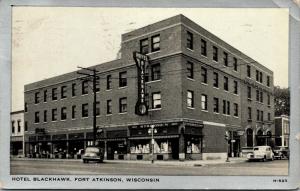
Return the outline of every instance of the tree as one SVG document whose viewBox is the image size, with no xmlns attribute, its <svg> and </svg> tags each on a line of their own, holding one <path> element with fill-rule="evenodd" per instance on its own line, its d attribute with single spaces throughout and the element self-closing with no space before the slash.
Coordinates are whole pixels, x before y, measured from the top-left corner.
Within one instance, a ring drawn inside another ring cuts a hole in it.
<svg viewBox="0 0 300 191">
<path fill-rule="evenodd" d="M 274 89 L 274 98 L 275 112 L 275 116 L 286 115 L 290 115 L 290 92 L 289 88 L 280 88 L 279 86 L 275 86 Z"/>
</svg>

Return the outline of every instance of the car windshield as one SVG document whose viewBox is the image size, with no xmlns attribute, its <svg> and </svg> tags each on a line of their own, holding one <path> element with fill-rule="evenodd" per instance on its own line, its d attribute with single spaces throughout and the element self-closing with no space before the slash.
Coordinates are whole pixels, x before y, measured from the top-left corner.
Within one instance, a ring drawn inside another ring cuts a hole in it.
<svg viewBox="0 0 300 191">
<path fill-rule="evenodd" d="M 88 147 L 90 148 L 86 148 L 86 153 L 90 152 L 91 154 L 91 152 L 95 153 L 99 152 L 99 148 L 93 147 Z"/>
<path fill-rule="evenodd" d="M 254 148 L 254 150 L 259 150 L 259 148 Z"/>
</svg>

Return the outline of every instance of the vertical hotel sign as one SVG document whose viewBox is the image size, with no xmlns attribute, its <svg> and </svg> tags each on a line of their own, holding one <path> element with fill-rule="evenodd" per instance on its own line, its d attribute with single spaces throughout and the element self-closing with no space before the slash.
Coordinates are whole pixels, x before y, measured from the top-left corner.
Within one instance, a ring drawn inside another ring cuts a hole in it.
<svg viewBox="0 0 300 191">
<path fill-rule="evenodd" d="M 145 85 L 145 75 L 146 65 L 149 64 L 149 60 L 148 56 L 135 51 L 134 53 L 133 51 L 133 57 L 137 67 L 138 79 L 138 99 L 135 108 L 135 113 L 138 115 L 146 115 L 148 112 L 148 107 L 146 103 L 145 96 L 146 92 Z"/>
</svg>

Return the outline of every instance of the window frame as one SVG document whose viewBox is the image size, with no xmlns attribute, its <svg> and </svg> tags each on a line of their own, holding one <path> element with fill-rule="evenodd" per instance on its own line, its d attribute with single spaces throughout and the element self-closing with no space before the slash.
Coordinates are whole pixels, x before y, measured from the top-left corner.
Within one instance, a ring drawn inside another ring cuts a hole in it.
<svg viewBox="0 0 300 191">
<path fill-rule="evenodd" d="M 247 77 L 250 78 L 251 78 L 251 66 L 249 65 L 247 65 Z"/>
<path fill-rule="evenodd" d="M 238 62 L 236 57 L 233 57 L 233 67 L 234 71 L 238 71 Z"/>
<path fill-rule="evenodd" d="M 151 79 L 152 81 L 161 80 L 161 67 L 160 63 L 154 63 L 156 64 L 152 64 L 151 67 Z"/>
<path fill-rule="evenodd" d="M 219 88 L 219 74 L 216 72 L 214 72 L 213 75 L 214 76 L 213 81 L 213 87 L 218 88 Z"/>
<path fill-rule="evenodd" d="M 194 108 L 194 92 L 190 90 L 187 90 L 187 107 L 190 108 Z"/>
<path fill-rule="evenodd" d="M 187 39 L 187 44 L 186 45 L 188 49 L 193 50 L 193 33 L 189 31 L 187 31 L 187 36 L 186 41 Z"/>
<path fill-rule="evenodd" d="M 201 55 L 203 56 L 207 56 L 207 44 L 206 40 L 202 39 L 201 40 Z"/>
<path fill-rule="evenodd" d="M 83 118 L 85 118 L 89 117 L 89 104 L 88 103 L 84 103 L 83 105 L 82 103 L 81 110 L 81 115 L 82 113 L 81 117 Z"/>
<path fill-rule="evenodd" d="M 213 46 L 213 61 L 218 62 L 218 48 L 215 46 Z"/>
<path fill-rule="evenodd" d="M 72 97 L 75 97 L 76 95 L 76 86 L 77 84 L 76 83 L 72 83 Z"/>
<path fill-rule="evenodd" d="M 119 87 L 126 87 L 127 85 L 127 71 L 121 71 L 123 72 L 119 72 Z"/>
<path fill-rule="evenodd" d="M 224 66 L 228 67 L 228 53 L 224 51 L 223 52 L 223 62 Z"/>
<path fill-rule="evenodd" d="M 147 38 L 143 38 L 145 39 L 141 39 L 140 42 L 140 53 L 143 54 L 148 54 L 149 52 L 149 39 Z M 143 45 L 143 42 L 147 42 L 147 44 L 145 45 Z"/>
<path fill-rule="evenodd" d="M 57 90 L 57 88 L 52 88 L 52 100 L 54 101 L 58 100 L 58 96 L 56 95 L 58 95 Z"/>
<path fill-rule="evenodd" d="M 67 94 L 66 96 L 67 92 L 67 86 L 61 86 L 61 99 L 63 99 L 67 98 Z"/>
<path fill-rule="evenodd" d="M 43 94 L 44 94 L 43 102 L 46 103 L 47 101 L 47 90 L 48 89 L 44 90 Z"/>
<path fill-rule="evenodd" d="M 202 66 L 201 67 L 201 83 L 208 84 L 207 77 L 207 68 L 206 68 Z"/>
<path fill-rule="evenodd" d="M 96 103 L 96 107 L 94 108 L 96 108 L 95 113 L 96 116 L 100 116 L 101 113 L 99 112 L 101 112 L 100 101 L 96 101 L 95 105 Z"/>
<path fill-rule="evenodd" d="M 48 119 L 48 113 L 47 115 L 48 111 L 46 110 L 44 110 L 43 115 L 44 119 L 43 120 L 44 123 L 47 123 Z"/>
<path fill-rule="evenodd" d="M 229 91 L 229 78 L 226 76 L 224 76 L 224 80 L 223 87 L 224 91 Z"/>
<path fill-rule="evenodd" d="M 234 103 L 234 111 L 233 115 L 236 117 L 240 116 L 239 115 L 239 111 L 238 104 L 236 103 Z"/>
<path fill-rule="evenodd" d="M 207 96 L 206 94 L 201 94 L 201 110 L 206 111 L 208 111 L 208 106 L 207 101 L 208 103 Z"/>
<path fill-rule="evenodd" d="M 71 117 L 72 119 L 76 119 L 76 105 L 72 105 L 72 110 Z"/>
<path fill-rule="evenodd" d="M 219 98 L 215 97 L 213 99 L 213 112 L 215 113 L 219 113 Z"/>
<path fill-rule="evenodd" d="M 127 113 L 127 97 L 123 97 L 119 99 L 119 113 Z M 122 102 L 123 100 L 123 104 Z"/>
<path fill-rule="evenodd" d="M 34 119 L 34 123 L 40 123 L 40 115 L 39 117 L 40 113 L 39 111 L 36 111 L 34 117 L 35 115 Z"/>
<path fill-rule="evenodd" d="M 158 34 L 151 37 L 151 52 L 153 52 L 160 51 L 160 34 Z M 159 40 L 156 42 L 154 42 L 155 37 L 156 38 L 158 38 Z M 153 47 L 157 45 L 158 43 L 158 47 Z"/>
<path fill-rule="evenodd" d="M 40 103 L 40 99 L 39 101 L 40 97 L 39 96 L 40 92 L 35 92 L 35 98 L 34 101 L 35 99 L 34 103 L 36 104 L 39 104 Z"/>
<path fill-rule="evenodd" d="M 57 116 L 58 112 L 57 114 L 57 108 L 53 108 L 51 111 L 51 121 L 57 121 Z"/>
<path fill-rule="evenodd" d="M 66 107 L 62 107 L 61 110 L 61 120 L 66 120 L 67 118 L 67 108 Z"/>
<path fill-rule="evenodd" d="M 189 61 L 188 60 L 186 64 L 187 68 L 187 78 L 194 79 L 194 63 Z"/>
<path fill-rule="evenodd" d="M 87 95 L 89 92 L 89 88 L 88 90 L 89 86 L 89 81 L 87 80 L 83 80 L 81 84 L 82 86 L 82 93 L 81 91 L 82 95 Z"/>
<path fill-rule="evenodd" d="M 110 99 L 111 100 L 107 100 L 106 103 L 106 114 L 108 115 L 112 114 L 112 100 Z"/>
<path fill-rule="evenodd" d="M 111 90 L 112 88 L 112 75 L 110 74 L 106 76 L 106 90 Z"/>
<path fill-rule="evenodd" d="M 161 92 L 153 92 L 152 95 L 151 99 L 152 97 L 152 109 L 161 109 L 162 108 L 161 97 Z M 159 95 L 159 99 L 154 99 L 155 95 Z M 157 102 L 159 103 L 156 103 Z"/>
</svg>

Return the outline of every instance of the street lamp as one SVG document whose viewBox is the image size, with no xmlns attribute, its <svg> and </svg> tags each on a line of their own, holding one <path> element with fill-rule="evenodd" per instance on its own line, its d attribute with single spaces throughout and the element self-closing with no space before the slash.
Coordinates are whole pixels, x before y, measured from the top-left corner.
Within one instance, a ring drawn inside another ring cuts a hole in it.
<svg viewBox="0 0 300 191">
<path fill-rule="evenodd" d="M 154 133 L 157 133 L 157 130 L 153 128 L 156 126 L 154 125 L 149 126 L 151 127 L 148 131 L 149 134 L 151 134 L 151 138 L 152 152 L 151 151 L 152 158 L 151 162 L 153 165 L 154 161 Z"/>
</svg>

